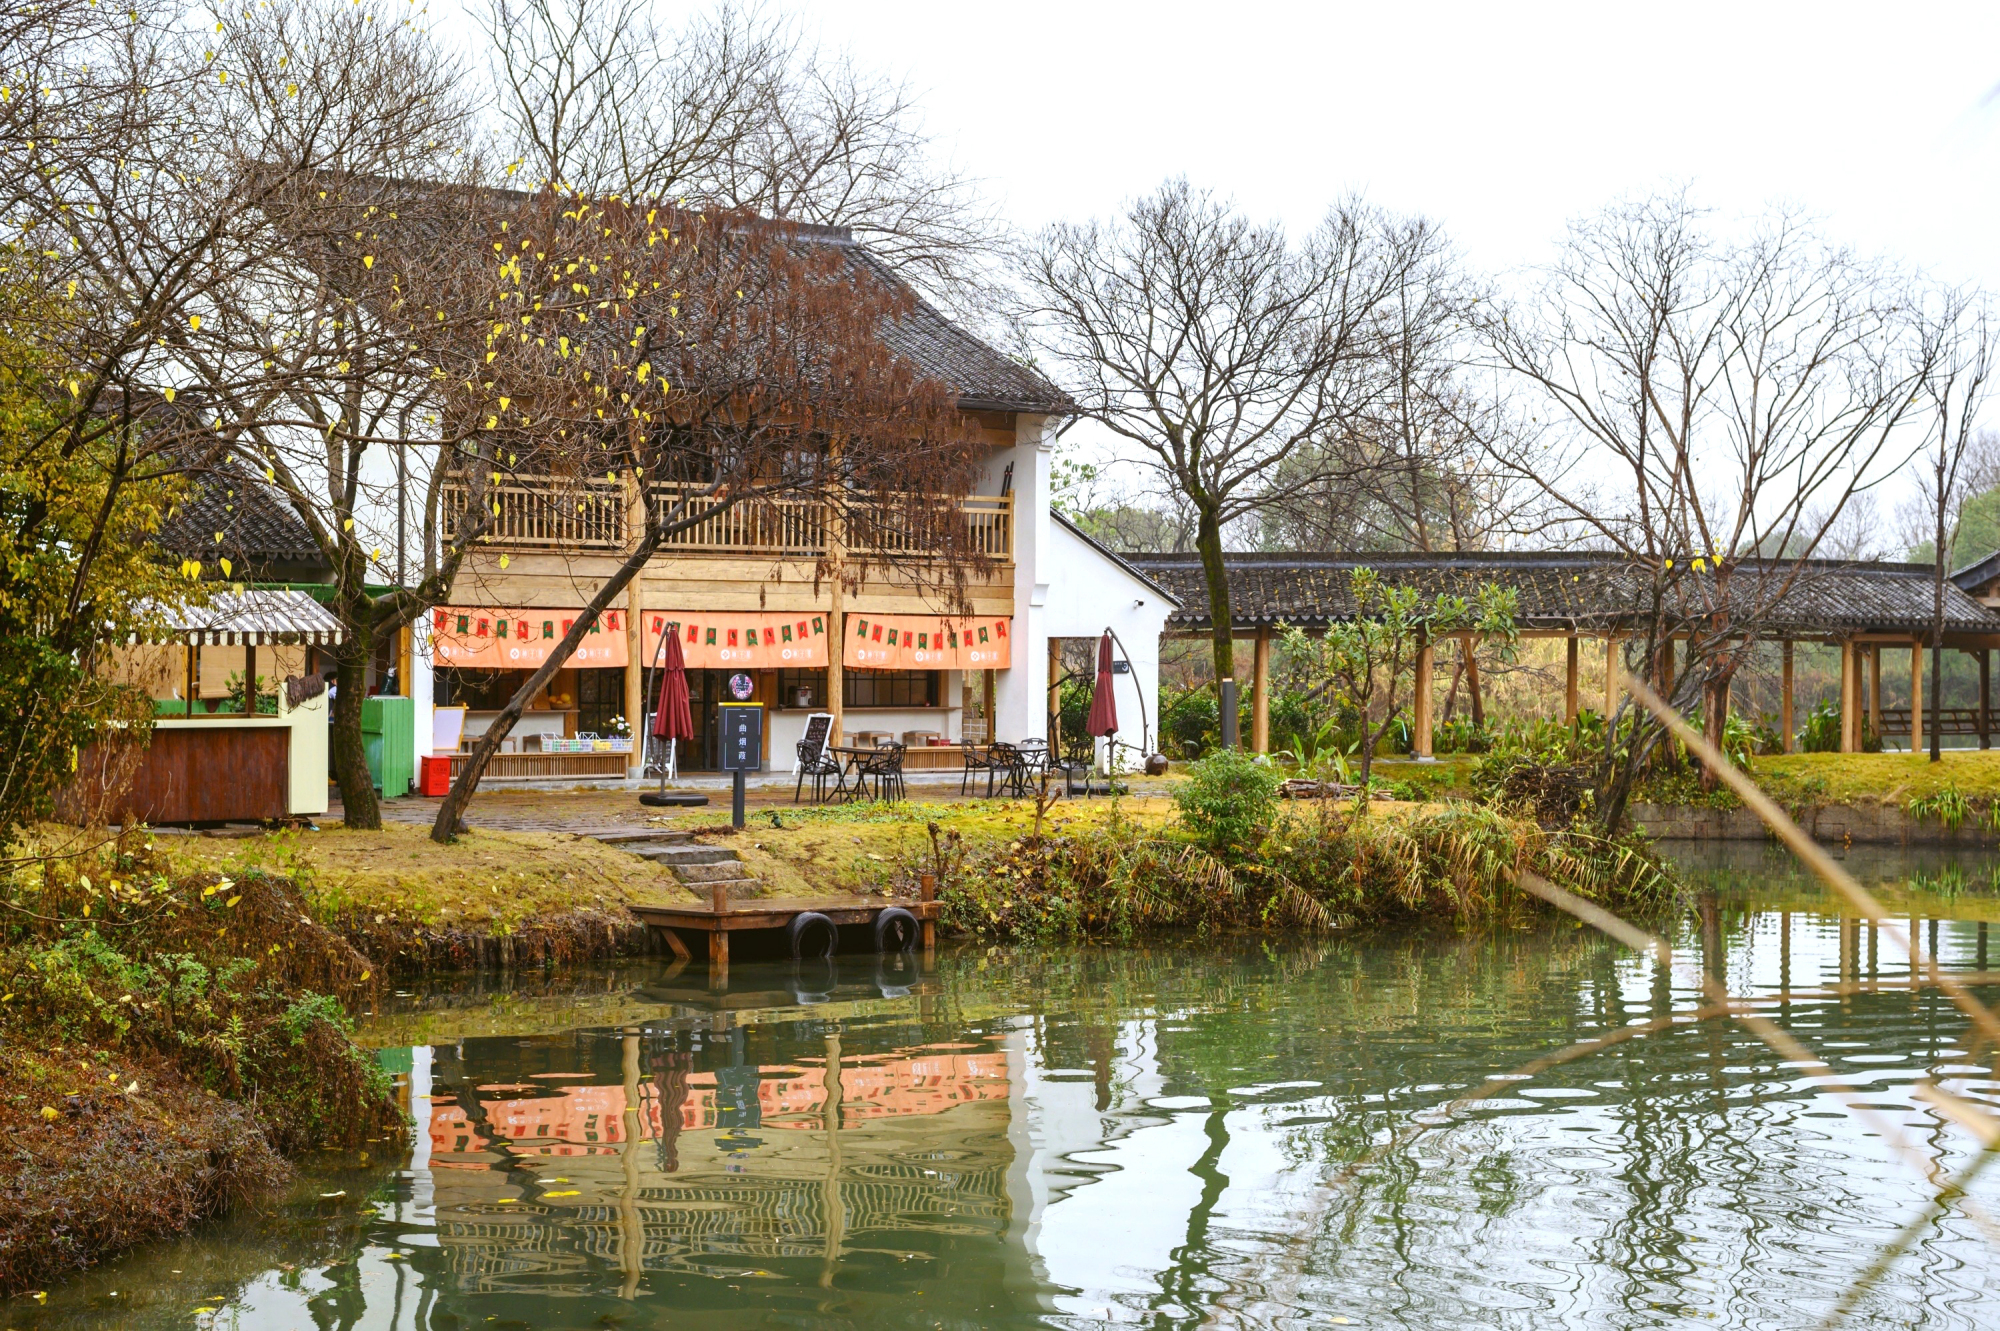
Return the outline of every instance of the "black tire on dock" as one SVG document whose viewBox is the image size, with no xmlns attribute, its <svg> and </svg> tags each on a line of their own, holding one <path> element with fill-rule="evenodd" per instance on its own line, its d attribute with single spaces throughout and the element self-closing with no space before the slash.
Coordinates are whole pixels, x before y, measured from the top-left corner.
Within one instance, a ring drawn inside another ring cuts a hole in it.
<svg viewBox="0 0 2000 1331">
<path fill-rule="evenodd" d="M 903 908 L 892 906 L 881 911 L 876 917 L 873 926 L 877 952 L 907 952 L 915 948 L 920 932 L 919 922 L 911 912 Z"/>
<path fill-rule="evenodd" d="M 830 958 L 834 955 L 838 941 L 838 929 L 825 914 L 806 910 L 793 917 L 787 926 L 787 937 L 792 956 L 796 961 L 810 955 L 817 958 Z"/>
</svg>

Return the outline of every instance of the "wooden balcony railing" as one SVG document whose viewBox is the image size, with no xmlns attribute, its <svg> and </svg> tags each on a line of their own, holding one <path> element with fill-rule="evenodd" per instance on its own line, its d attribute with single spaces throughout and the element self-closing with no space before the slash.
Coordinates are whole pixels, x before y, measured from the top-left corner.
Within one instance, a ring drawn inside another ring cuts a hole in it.
<svg viewBox="0 0 2000 1331">
<path fill-rule="evenodd" d="M 697 514 L 713 511 L 666 541 L 663 548 L 690 554 L 783 554 L 817 558 L 827 551 L 830 526 L 829 505 L 808 498 L 755 499 L 727 508 L 693 488 L 663 483 L 653 489 L 655 506 L 676 505 L 686 499 Z M 894 506 L 860 504 L 849 508 L 847 549 L 859 554 L 922 558 L 943 548 L 948 542 L 914 527 Z M 1012 555 L 1012 496 L 974 496 L 959 500 L 959 520 L 966 522 L 973 552 L 1005 563 Z"/>
<path fill-rule="evenodd" d="M 578 550 L 624 550 L 629 544 L 625 487 L 614 481 L 523 477 L 511 477 L 487 487 L 482 499 L 492 513 L 491 525 L 482 540 L 493 545 L 521 549 Z M 463 482 L 446 482 L 441 491 L 441 520 L 446 541 L 455 539 L 464 522 L 471 492 Z"/>
<path fill-rule="evenodd" d="M 615 551 L 629 548 L 627 495 L 621 483 L 603 480 L 580 481 L 515 476 L 487 487 L 481 499 L 494 513 L 483 543 L 510 549 Z M 728 505 L 693 486 L 657 484 L 650 495 L 655 511 L 686 501 L 697 521 L 665 539 L 662 550 L 685 555 L 776 555 L 816 559 L 827 552 L 831 524 L 828 504 L 809 498 L 764 498 Z M 849 508 L 847 547 L 859 555 L 925 558 L 949 544 L 890 505 L 863 504 Z M 1004 563 L 1012 558 L 1012 496 L 968 496 L 960 501 L 957 520 L 965 522 L 972 552 Z M 443 486 L 441 512 L 445 539 L 454 539 L 465 520 L 471 489 L 454 480 Z"/>
</svg>

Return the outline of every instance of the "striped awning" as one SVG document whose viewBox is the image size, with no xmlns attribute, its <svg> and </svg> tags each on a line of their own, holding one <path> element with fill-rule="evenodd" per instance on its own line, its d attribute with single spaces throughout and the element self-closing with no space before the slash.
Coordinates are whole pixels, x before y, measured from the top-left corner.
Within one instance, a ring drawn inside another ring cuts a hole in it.
<svg viewBox="0 0 2000 1331">
<path fill-rule="evenodd" d="M 167 618 L 171 638 L 199 645 L 218 646 L 308 645 L 333 646 L 344 641 L 344 629 L 332 612 L 305 591 L 254 589 L 240 592 L 222 592 L 214 594 L 207 605 L 178 608 Z"/>
</svg>

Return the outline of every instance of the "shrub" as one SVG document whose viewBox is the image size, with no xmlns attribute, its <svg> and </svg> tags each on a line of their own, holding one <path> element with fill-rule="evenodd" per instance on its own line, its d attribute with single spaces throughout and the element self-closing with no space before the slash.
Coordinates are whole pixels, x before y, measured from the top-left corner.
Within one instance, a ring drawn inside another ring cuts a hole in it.
<svg viewBox="0 0 2000 1331">
<path fill-rule="evenodd" d="M 1174 799 L 1183 821 L 1198 844 L 1212 853 L 1226 856 L 1250 850 L 1272 819 L 1282 776 L 1268 763 L 1236 750 L 1220 750 L 1188 766 L 1188 778 L 1174 789 Z"/>
<path fill-rule="evenodd" d="M 1170 696 L 1162 696 L 1160 730 L 1171 757 L 1181 758 L 1192 752 L 1198 755 L 1214 746 L 1219 740 L 1219 706 L 1214 692 L 1199 686 Z"/>
</svg>

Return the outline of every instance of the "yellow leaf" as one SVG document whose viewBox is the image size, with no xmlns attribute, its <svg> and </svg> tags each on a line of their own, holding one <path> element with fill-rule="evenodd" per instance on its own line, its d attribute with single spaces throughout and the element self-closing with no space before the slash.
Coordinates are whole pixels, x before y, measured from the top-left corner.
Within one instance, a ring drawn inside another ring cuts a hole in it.
<svg viewBox="0 0 2000 1331">
<path fill-rule="evenodd" d="M 225 577 L 231 576 L 232 571 L 232 567 L 230 562 L 226 557 L 218 560 L 222 572 Z"/>
<path fill-rule="evenodd" d="M 511 561 L 510 556 L 504 554 L 499 557 L 499 566 L 504 569 L 509 567 Z"/>
<path fill-rule="evenodd" d="M 343 360 L 337 364 L 337 368 L 338 372 L 344 374 L 348 372 L 350 368 L 350 361 Z"/>
<path fill-rule="evenodd" d="M 362 260 L 365 269 L 372 269 L 374 259 L 372 255 L 364 255 Z"/>
<path fill-rule="evenodd" d="M 511 399 L 507 396 L 503 395 L 498 399 L 501 410 L 505 410 L 509 407 Z"/>
<path fill-rule="evenodd" d="M 548 1192 L 543 1194 L 545 1198 L 569 1197 L 580 1195 L 580 1190 L 569 1189 L 571 1190 L 560 1190 Z"/>
<path fill-rule="evenodd" d="M 163 391 L 163 395 L 166 402 L 171 403 L 175 400 L 176 394 L 176 390 L 172 387 L 166 387 Z"/>
<path fill-rule="evenodd" d="M 229 898 L 225 903 L 226 908 L 233 908 L 241 901 L 241 895 L 239 894 Z"/>
<path fill-rule="evenodd" d="M 195 331 L 199 331 L 202 325 L 202 317 L 198 314 L 190 315 L 190 326 Z"/>
<path fill-rule="evenodd" d="M 369 979 L 372 974 L 372 970 L 364 970 L 359 978 L 359 979 L 364 981 Z"/>
<path fill-rule="evenodd" d="M 295 82 L 287 84 L 287 92 L 289 96 L 297 97 L 298 91 L 298 86 Z"/>
<path fill-rule="evenodd" d="M 59 1111 L 50 1106 L 43 1106 L 40 1111 L 42 1118 L 47 1121 L 53 1121 L 60 1117 Z M 38 1301 L 46 1302 L 46 1295 L 38 1295 Z"/>
<path fill-rule="evenodd" d="M 351 530 L 354 526 L 354 520 L 351 516 L 343 520 L 343 530 Z"/>
</svg>

